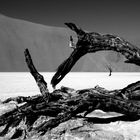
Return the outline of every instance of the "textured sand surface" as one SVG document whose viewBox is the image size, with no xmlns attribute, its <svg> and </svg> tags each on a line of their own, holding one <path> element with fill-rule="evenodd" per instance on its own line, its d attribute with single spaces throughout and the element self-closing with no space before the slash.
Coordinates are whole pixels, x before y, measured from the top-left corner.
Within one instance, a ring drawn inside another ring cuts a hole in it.
<svg viewBox="0 0 140 140">
<path fill-rule="evenodd" d="M 64 28 L 45 26 L 40 24 L 32 23 L 27 21 L 10 18 L 2 15 L 0 15 L 0 58 L 1 56 L 0 63 L 0 71 L 10 71 L 8 72 L 15 71 L 28 71 L 27 67 L 26 66 L 23 53 L 25 48 L 29 48 L 29 50 L 32 56 L 34 63 L 36 67 L 39 71 L 45 71 L 47 72 L 56 71 L 56 68 L 69 56 L 72 51 L 68 46 L 69 46 L 69 39 L 70 35 L 71 35 L 75 36 L 74 32 L 70 31 L 68 28 Z M 126 71 L 130 72 L 131 71 L 135 72 L 140 71 L 139 67 L 129 64 L 124 64 L 123 61 L 125 60 L 124 57 L 117 53 L 115 52 L 108 51 L 104 52 L 100 52 L 93 54 L 89 54 L 81 58 L 76 64 L 73 68 L 72 71 L 83 71 L 98 72 L 102 71 L 104 72 L 108 71 L 107 66 L 111 66 L 113 71 L 120 72 Z M 134 42 L 134 44 L 139 44 L 139 42 Z M 75 40 L 76 42 L 76 37 Z"/>
</svg>

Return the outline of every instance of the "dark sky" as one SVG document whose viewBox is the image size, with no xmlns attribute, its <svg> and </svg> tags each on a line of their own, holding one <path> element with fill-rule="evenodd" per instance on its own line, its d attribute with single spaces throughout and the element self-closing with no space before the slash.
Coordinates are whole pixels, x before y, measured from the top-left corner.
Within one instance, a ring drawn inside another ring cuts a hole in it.
<svg viewBox="0 0 140 140">
<path fill-rule="evenodd" d="M 34 22 L 52 26 L 57 26 L 62 27 L 64 26 L 63 22 L 73 22 L 75 23 L 84 29 L 90 31 L 95 31 L 101 33 L 108 33 L 117 34 L 127 39 L 134 40 L 139 40 L 140 42 L 140 0 L 86 0 L 0 0 L 0 13 L 1 13 L 8 16 L 26 20 Z"/>
</svg>

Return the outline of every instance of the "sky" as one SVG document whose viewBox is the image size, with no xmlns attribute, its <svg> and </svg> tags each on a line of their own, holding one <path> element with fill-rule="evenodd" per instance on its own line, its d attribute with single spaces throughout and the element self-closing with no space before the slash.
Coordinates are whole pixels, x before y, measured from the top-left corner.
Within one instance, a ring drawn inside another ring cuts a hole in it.
<svg viewBox="0 0 140 140">
<path fill-rule="evenodd" d="M 64 23 L 67 22 L 73 22 L 75 23 L 83 29 L 89 31 L 93 31 L 101 33 L 110 33 L 122 36 L 124 38 L 136 41 L 140 44 L 140 0 L 0 0 L 0 13 L 8 16 L 33 22 L 51 26 L 64 27 L 65 27 Z"/>
</svg>

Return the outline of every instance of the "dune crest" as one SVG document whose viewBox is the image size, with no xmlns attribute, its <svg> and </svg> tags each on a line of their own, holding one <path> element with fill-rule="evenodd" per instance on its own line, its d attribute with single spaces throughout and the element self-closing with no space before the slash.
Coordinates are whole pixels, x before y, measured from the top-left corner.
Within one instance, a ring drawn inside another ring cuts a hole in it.
<svg viewBox="0 0 140 140">
<path fill-rule="evenodd" d="M 39 71 L 43 71 L 50 72 L 56 71 L 57 66 L 65 60 L 70 54 L 72 50 L 68 47 L 69 45 L 69 39 L 70 35 L 75 35 L 74 32 L 73 32 L 66 28 L 58 27 L 45 26 L 40 24 L 32 23 L 27 21 L 11 18 L 0 14 L 0 57 L 1 55 L 0 64 L 0 72 L 19 72 L 24 71 L 22 72 L 28 71 L 28 70 L 25 64 L 24 55 L 23 53 L 25 48 L 28 48 L 30 51 L 34 60 L 34 62 Z M 108 65 L 112 67 L 113 71 L 118 72 L 118 71 L 123 72 L 135 72 L 140 71 L 139 67 L 132 65 L 125 64 L 123 63 L 124 59 L 125 58 L 121 57 L 118 58 L 118 54 L 114 55 L 109 51 L 107 52 L 100 52 L 97 54 L 92 54 L 85 56 L 80 60 L 78 61 L 76 65 L 72 70 L 73 71 L 83 71 L 97 72 L 101 71 L 104 72 L 108 71 L 106 67 L 106 65 Z"/>
</svg>

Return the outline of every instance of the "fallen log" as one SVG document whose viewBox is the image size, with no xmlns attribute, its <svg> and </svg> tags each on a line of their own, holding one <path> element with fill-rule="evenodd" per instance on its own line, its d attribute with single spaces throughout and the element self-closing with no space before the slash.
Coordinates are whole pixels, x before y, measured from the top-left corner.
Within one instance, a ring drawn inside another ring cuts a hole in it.
<svg viewBox="0 0 140 140">
<path fill-rule="evenodd" d="M 84 112 L 85 116 L 96 109 L 100 109 L 104 111 L 114 111 L 123 114 L 129 118 L 136 118 L 136 119 L 140 117 L 140 106 L 136 103 L 133 101 L 131 101 L 133 95 L 135 96 L 135 91 L 134 94 L 133 93 L 130 99 L 129 100 L 130 95 L 125 98 L 125 92 L 121 92 L 127 90 L 132 91 L 128 93 L 130 94 L 135 90 L 134 86 L 139 84 L 135 83 L 130 85 L 123 89 L 109 91 L 105 89 L 98 86 L 94 88 L 90 89 L 76 90 L 65 87 L 60 88 L 62 89 L 54 90 L 54 92 L 50 94 L 47 88 L 47 85 L 45 81 L 39 78 L 44 79 L 42 75 L 40 77 L 40 75 L 35 68 L 29 52 L 26 48 L 25 52 L 25 56 L 28 67 L 31 73 L 35 79 L 38 83 L 38 87 L 41 88 L 41 92 L 46 93 L 49 95 L 49 99 L 47 103 L 44 99 L 44 94 L 30 97 L 17 97 L 17 100 L 13 99 L 19 103 L 24 102 L 26 103 L 24 104 L 16 109 L 15 109 L 0 116 L 0 126 L 6 125 L 6 126 L 0 134 L 0 136 L 5 136 L 8 132 L 9 128 L 14 128 L 18 126 L 19 126 L 21 121 L 24 120 L 26 125 L 27 125 L 26 130 L 27 128 L 28 133 L 33 132 L 38 133 L 43 135 L 44 134 L 48 131 L 62 123 L 74 117 L 78 117 L 78 114 Z M 47 121 L 42 122 L 41 124 L 36 127 L 33 127 L 33 126 L 35 122 L 41 115 L 45 115 L 45 116 L 49 117 Z M 7 100 L 2 103 L 5 103 L 12 100 L 11 99 Z M 133 90 L 131 90 L 131 86 Z"/>
<path fill-rule="evenodd" d="M 54 90 L 51 94 L 47 88 L 47 84 L 43 77 L 37 70 L 34 65 L 30 54 L 27 48 L 24 53 L 27 65 L 39 88 L 42 95 L 38 95 L 29 97 L 22 97 L 24 96 L 14 98 L 10 98 L 4 101 L 3 100 L 3 104 L 7 103 L 13 100 L 13 101 L 17 102 L 17 107 L 7 112 L 0 116 L 0 126 L 4 126 L 0 133 L 0 136 L 4 136 L 11 132 L 11 129 L 14 129 L 12 134 L 9 135 L 9 138 L 18 138 L 22 137 L 26 138 L 34 134 L 44 135 L 45 133 L 50 131 L 55 128 L 62 123 L 69 120 L 73 118 L 80 118 L 80 113 L 84 114 L 83 117 L 86 121 L 90 120 L 84 117 L 91 112 L 97 109 L 103 110 L 103 111 L 107 112 L 111 111 L 120 113 L 125 116 L 130 120 L 136 120 L 140 118 L 140 106 L 139 99 L 140 95 L 139 93 L 139 89 L 140 82 L 133 83 L 124 88 L 110 91 L 98 86 L 90 89 L 77 90 L 66 87 L 61 87 L 61 89 Z M 45 116 L 45 119 L 41 121 L 37 126 L 35 124 L 41 116 Z M 78 34 L 82 34 L 81 32 L 75 29 Z M 22 102 L 23 104 L 19 106 Z"/>
</svg>

